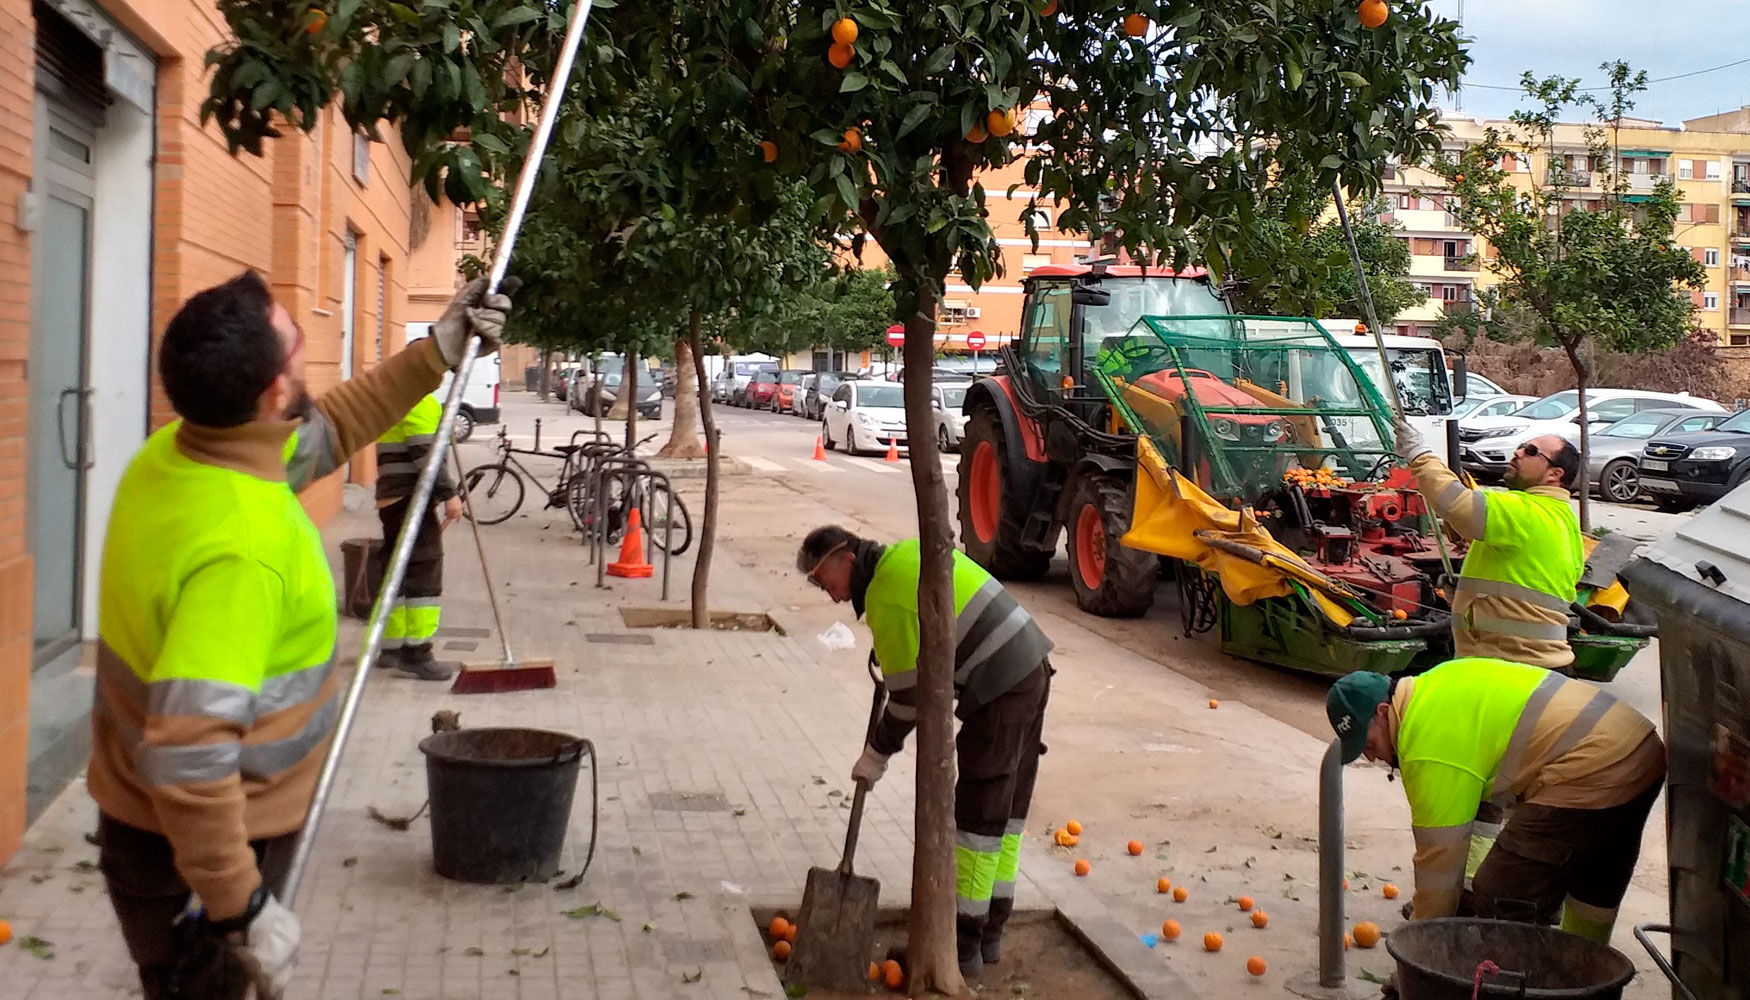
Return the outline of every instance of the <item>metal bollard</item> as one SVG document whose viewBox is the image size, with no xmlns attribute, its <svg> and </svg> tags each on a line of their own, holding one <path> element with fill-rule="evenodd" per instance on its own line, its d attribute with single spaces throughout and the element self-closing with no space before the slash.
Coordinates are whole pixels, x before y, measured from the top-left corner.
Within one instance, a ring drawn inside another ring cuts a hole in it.
<svg viewBox="0 0 1750 1000">
<path fill-rule="evenodd" d="M 1344 847 L 1341 743 L 1333 739 L 1324 756 L 1320 768 L 1319 803 L 1319 985 L 1328 988 L 1342 987 L 1346 981 L 1345 953 L 1342 940 L 1344 932 Z"/>
</svg>

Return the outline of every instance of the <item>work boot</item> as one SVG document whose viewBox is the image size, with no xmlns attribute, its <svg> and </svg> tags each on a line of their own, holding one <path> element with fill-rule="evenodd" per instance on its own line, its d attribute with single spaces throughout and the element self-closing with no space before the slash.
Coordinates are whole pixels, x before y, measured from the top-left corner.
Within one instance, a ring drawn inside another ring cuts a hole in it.
<svg viewBox="0 0 1750 1000">
<path fill-rule="evenodd" d="M 973 977 L 982 973 L 984 964 L 981 947 L 985 926 L 985 918 L 957 915 L 957 954 L 959 967 L 963 976 Z"/>
<path fill-rule="evenodd" d="M 381 648 L 374 665 L 376 669 L 392 669 L 397 668 L 402 664 L 401 647 Z"/>
<path fill-rule="evenodd" d="M 443 681 L 451 679 L 458 670 L 457 664 L 437 661 L 433 654 L 430 642 L 403 648 L 396 669 L 399 674 L 427 681 Z"/>
<path fill-rule="evenodd" d="M 1003 898 L 994 898 L 982 932 L 981 946 L 982 962 L 987 965 L 999 964 L 1001 956 L 1001 939 L 1004 927 L 1013 911 L 1014 903 L 1013 896 Z"/>
</svg>

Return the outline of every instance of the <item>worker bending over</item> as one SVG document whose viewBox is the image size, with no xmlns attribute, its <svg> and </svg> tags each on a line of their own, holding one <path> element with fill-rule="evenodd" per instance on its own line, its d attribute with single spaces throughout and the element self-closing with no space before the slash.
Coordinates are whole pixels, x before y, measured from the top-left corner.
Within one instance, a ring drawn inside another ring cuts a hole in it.
<svg viewBox="0 0 1750 1000">
<path fill-rule="evenodd" d="M 455 675 L 456 664 L 436 662 L 432 644 L 440 623 L 443 567 L 443 530 L 461 517 L 461 501 L 447 462 L 440 465 L 429 504 L 419 511 L 412 510 L 412 496 L 441 423 L 442 405 L 434 394 L 422 397 L 402 419 L 378 440 L 376 498 L 386 551 L 390 551 L 408 521 L 421 523 L 399 593 L 395 595 L 387 617 L 378 665 L 421 680 L 444 681 Z M 436 505 L 443 504 L 443 517 L 440 524 Z"/>
<path fill-rule="evenodd" d="M 958 959 L 963 973 L 970 975 L 999 960 L 1002 930 L 1013 909 L 1022 830 L 1035 784 L 1051 670 L 1047 656 L 1053 645 L 1015 599 L 984 569 L 955 550 L 952 581 L 955 624 L 954 690 L 959 728 L 955 798 Z M 824 526 L 809 533 L 798 552 L 797 567 L 836 602 L 850 601 L 872 632 L 874 652 L 890 695 L 885 712 L 852 770 L 852 779 L 873 788 L 915 725 L 920 633 L 918 603 L 921 545 L 917 538 L 884 545 L 858 537 L 840 526 Z"/>
<path fill-rule="evenodd" d="M 191 297 L 170 321 L 161 340 L 158 372 L 178 419 L 152 435 L 134 456 L 118 487 L 102 560 L 97 677 L 88 786 L 99 807 L 100 868 L 147 1000 L 241 1000 L 252 986 L 260 1000 L 278 1000 L 290 980 L 301 928 L 291 912 L 275 900 L 312 798 L 343 695 L 335 661 L 336 597 L 321 538 L 295 494 L 335 469 L 393 425 L 461 360 L 469 334 L 480 335 L 484 354 L 497 349 L 510 300 L 486 294 L 483 278 L 463 288 L 434 327 L 432 336 L 312 402 L 305 389 L 304 333 L 256 273 L 250 272 Z M 205 914 L 185 919 L 192 891 Z"/>
<path fill-rule="evenodd" d="M 1481 802 L 1515 806 L 1495 845 L 1476 872 L 1472 887 L 1478 917 L 1547 922 L 1559 909 L 1562 929 L 1607 943 L 1637 861 L 1643 830 L 1665 775 L 1665 748 L 1650 721 L 1596 686 L 1536 667 L 1484 657 L 1450 660 L 1420 675 L 1395 679 L 1363 670 L 1339 679 L 1329 693 L 1327 709 L 1346 764 L 1361 756 L 1400 769 L 1413 823 L 1415 883 L 1411 920 L 1453 916 L 1458 909 L 1473 819 Z"/>
<path fill-rule="evenodd" d="M 1415 474 L 1419 490 L 1440 518 L 1471 543 L 1451 602 L 1454 644 L 1456 656 L 1491 656 L 1552 669 L 1566 669 L 1575 659 L 1568 643 L 1568 618 L 1585 560 L 1579 525 L 1568 498 L 1580 469 L 1579 451 L 1559 437 L 1548 435 L 1531 439 L 1516 450 L 1504 475 L 1505 491 L 1469 490 L 1439 458 L 1401 414 L 1395 424 L 1398 452 Z"/>
</svg>

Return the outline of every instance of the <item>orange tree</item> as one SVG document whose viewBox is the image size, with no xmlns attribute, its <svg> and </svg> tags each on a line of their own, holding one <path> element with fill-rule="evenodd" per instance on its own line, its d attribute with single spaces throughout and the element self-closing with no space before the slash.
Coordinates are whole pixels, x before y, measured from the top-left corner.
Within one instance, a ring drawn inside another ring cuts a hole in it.
<svg viewBox="0 0 1750 1000">
<path fill-rule="evenodd" d="M 874 239 L 894 264 L 896 309 L 905 326 L 907 423 L 930 426 L 930 371 L 937 306 L 950 275 L 976 288 L 1000 272 L 1002 257 L 987 220 L 981 173 L 1024 155 L 1031 196 L 1057 208 L 1056 227 L 1106 237 L 1142 259 L 1244 273 L 1257 255 L 1253 231 L 1262 205 L 1279 188 L 1375 193 L 1387 157 L 1419 162 L 1438 151 L 1434 88 L 1455 84 L 1467 60 L 1452 22 L 1435 17 L 1422 3 L 1338 0 L 842 0 L 697 0 L 681 4 L 619 4 L 596 11 L 583 53 L 584 76 L 567 97 L 584 105 L 622 101 L 628 93 L 659 94 L 676 109 L 667 131 L 674 156 L 710 164 L 672 210 L 756 222 L 777 203 L 782 177 L 800 178 L 811 192 L 810 215 L 823 230 Z M 504 117 L 536 89 L 566 15 L 559 0 L 320 0 L 324 20 L 272 0 L 221 0 L 236 39 L 216 50 L 209 112 L 236 146 L 255 148 L 274 121 L 307 127 L 332 99 L 356 128 L 394 122 L 414 159 L 415 178 L 462 201 L 495 197 L 484 178 L 515 153 L 519 129 Z M 912 433 L 911 461 L 921 536 L 918 797 L 909 961 L 912 993 L 962 991 L 953 945 L 952 532 L 933 435 Z M 732 119 L 761 144 L 689 142 Z M 1026 107 L 1046 109 L 1041 120 L 1019 127 Z"/>
</svg>

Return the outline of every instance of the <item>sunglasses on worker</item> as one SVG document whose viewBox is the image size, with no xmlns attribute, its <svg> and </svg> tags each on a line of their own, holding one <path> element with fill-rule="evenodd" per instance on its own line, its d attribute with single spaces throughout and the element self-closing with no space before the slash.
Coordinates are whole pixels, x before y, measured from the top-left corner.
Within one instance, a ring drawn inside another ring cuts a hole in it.
<svg viewBox="0 0 1750 1000">
<path fill-rule="evenodd" d="M 1550 457 L 1542 454 L 1536 445 L 1528 442 L 1522 445 L 1516 450 L 1518 454 L 1530 458 L 1544 458 L 1547 462 Z"/>
<path fill-rule="evenodd" d="M 848 547 L 845 543 L 840 543 L 830 549 L 820 557 L 808 571 L 806 575 L 809 582 L 817 588 L 826 591 L 826 587 L 817 576 L 818 571 L 835 555 Z"/>
</svg>

